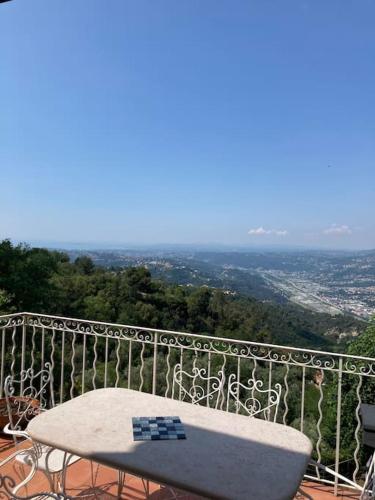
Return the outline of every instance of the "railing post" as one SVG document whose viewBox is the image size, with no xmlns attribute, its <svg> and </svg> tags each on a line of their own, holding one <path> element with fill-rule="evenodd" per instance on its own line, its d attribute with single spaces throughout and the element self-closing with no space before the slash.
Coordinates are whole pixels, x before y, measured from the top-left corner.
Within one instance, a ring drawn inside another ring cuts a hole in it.
<svg viewBox="0 0 375 500">
<path fill-rule="evenodd" d="M 64 403 L 63 402 L 64 396 L 64 375 L 65 355 L 65 330 L 63 330 L 62 333 L 61 354 L 61 364 L 60 385 L 60 404 Z"/>
<path fill-rule="evenodd" d="M 206 404 L 208 408 L 210 406 L 209 401 L 210 387 L 211 369 L 211 352 L 208 352 L 207 369 L 207 397 Z"/>
<path fill-rule="evenodd" d="M 154 344 L 153 363 L 153 371 L 152 390 L 152 394 L 156 394 L 156 385 L 157 379 L 156 381 L 157 375 L 157 353 L 158 337 L 158 333 L 155 332 L 154 335 Z"/>
<path fill-rule="evenodd" d="M 11 360 L 11 367 L 10 367 L 12 379 L 13 378 L 15 377 L 15 367 L 16 359 L 15 355 L 16 351 L 16 337 L 17 327 L 18 326 L 14 325 L 12 331 L 12 341 Z"/>
<path fill-rule="evenodd" d="M 84 394 L 85 392 L 85 381 L 86 361 L 86 342 L 87 344 L 86 334 L 84 334 L 83 337 L 83 350 L 82 357 L 83 355 L 82 364 L 82 371 L 81 390 L 81 394 Z"/>
<path fill-rule="evenodd" d="M 104 376 L 104 388 L 108 387 L 107 386 L 108 367 L 108 336 L 106 336 L 105 341 L 105 357 Z"/>
<path fill-rule="evenodd" d="M 26 340 L 26 316 L 23 317 L 22 326 L 22 337 L 21 358 L 21 374 L 24 372 L 25 366 L 25 360 Z M 23 377 L 21 376 L 21 381 L 20 388 L 21 394 L 23 394 L 24 384 Z"/>
<path fill-rule="evenodd" d="M 75 358 L 76 352 L 75 348 L 76 338 L 76 333 L 74 330 L 73 334 L 72 343 L 71 365 L 71 371 L 70 378 L 71 380 L 70 397 L 72 399 L 74 398 L 75 378 Z"/>
<path fill-rule="evenodd" d="M 283 401 L 284 403 L 284 407 L 283 424 L 287 426 L 287 417 L 289 410 L 288 402 L 289 388 L 288 377 L 290 368 L 288 363 L 285 366 L 285 370 L 284 382 L 285 388 Z"/>
<path fill-rule="evenodd" d="M 269 363 L 268 386 L 268 390 L 271 391 L 272 389 L 272 372 L 273 364 L 271 360 Z M 267 413 L 267 419 L 270 420 L 271 416 L 271 408 L 268 408 Z M 269 406 L 271 403 L 270 399 L 271 395 L 271 392 L 269 392 L 267 405 L 268 404 Z"/>
<path fill-rule="evenodd" d="M 131 389 L 131 379 L 132 361 L 132 340 L 130 340 L 129 343 L 128 362 L 128 388 Z"/>
<path fill-rule="evenodd" d="M 336 497 L 338 494 L 338 478 L 337 474 L 339 473 L 340 451 L 340 444 L 341 422 L 341 407 L 342 385 L 342 381 L 343 361 L 341 356 L 339 359 L 338 383 L 337 402 L 337 408 L 336 431 L 336 440 L 335 463 L 335 471 L 334 494 Z"/>
<path fill-rule="evenodd" d="M 44 369 L 45 355 L 45 329 L 46 328 L 42 327 L 42 331 L 41 346 L 41 368 L 39 369 L 43 370 Z M 42 384 L 42 381 L 41 382 Z"/>
<path fill-rule="evenodd" d="M 183 349 L 181 346 L 180 351 L 180 359 L 179 361 L 181 372 L 183 371 Z M 179 385 L 179 400 L 183 399 L 182 398 L 182 375 L 181 378 L 181 383 Z"/>
<path fill-rule="evenodd" d="M 302 368 L 302 379 L 301 398 L 301 407 L 300 426 L 300 431 L 304 433 L 304 420 L 305 400 L 305 384 L 306 372 L 306 368 L 304 365 Z"/>
</svg>

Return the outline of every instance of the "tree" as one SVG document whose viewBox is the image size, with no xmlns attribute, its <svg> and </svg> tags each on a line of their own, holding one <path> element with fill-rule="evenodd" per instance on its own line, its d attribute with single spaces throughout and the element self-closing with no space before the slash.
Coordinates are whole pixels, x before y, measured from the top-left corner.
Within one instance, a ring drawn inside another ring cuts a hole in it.
<svg viewBox="0 0 375 500">
<path fill-rule="evenodd" d="M 94 272 L 95 268 L 95 266 L 91 258 L 87 256 L 81 256 L 77 258 L 76 259 L 74 263 L 74 264 L 78 271 L 79 272 L 84 275 L 90 275 Z"/>
<path fill-rule="evenodd" d="M 8 293 L 4 290 L 1 290 L 0 288 L 0 314 L 4 314 L 12 312 L 11 311 L 10 306 L 11 298 Z"/>
<path fill-rule="evenodd" d="M 57 269 L 61 255 L 57 252 L 51 252 L 45 249 L 31 248 L 21 244 L 14 247 L 9 240 L 4 240 L 0 245 L 0 288 L 7 294 L 9 307 L 19 311 L 49 312 L 51 301 L 54 291 L 51 279 Z"/>
</svg>

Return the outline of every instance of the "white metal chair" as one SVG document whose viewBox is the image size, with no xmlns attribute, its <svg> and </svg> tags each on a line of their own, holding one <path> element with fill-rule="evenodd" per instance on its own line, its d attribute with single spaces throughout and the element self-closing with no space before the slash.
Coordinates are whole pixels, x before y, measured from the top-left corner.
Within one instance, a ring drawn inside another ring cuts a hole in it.
<svg viewBox="0 0 375 500">
<path fill-rule="evenodd" d="M 45 368 L 36 373 L 31 368 L 21 372 L 19 380 L 9 376 L 5 380 L 4 389 L 9 419 L 9 423 L 4 427 L 3 432 L 12 436 L 17 450 L 0 464 L 0 468 L 13 459 L 30 467 L 30 472 L 22 482 L 14 487 L 13 491 L 14 495 L 31 480 L 38 469 L 46 475 L 53 493 L 58 491 L 64 483 L 66 468 L 81 458 L 59 450 L 32 441 L 26 429 L 28 422 L 40 413 L 54 406 L 53 380 L 50 363 L 46 363 Z M 30 441 L 31 446 L 27 448 L 19 446 L 25 440 Z"/>
<path fill-rule="evenodd" d="M 361 486 L 345 477 L 334 470 L 324 465 L 313 460 L 310 461 L 310 465 L 314 466 L 316 470 L 320 469 L 345 483 L 349 484 L 353 488 L 360 491 L 360 500 L 375 500 L 375 451 L 373 451 L 366 464 L 366 471 L 363 486 Z M 370 449 L 375 450 L 375 435 L 374 431 L 375 419 L 375 406 L 370 404 L 362 403 L 360 411 L 362 427 L 362 436 L 363 444 L 369 447 Z"/>
<path fill-rule="evenodd" d="M 188 401 L 193 404 L 204 404 L 209 407 L 213 407 L 221 410 L 224 402 L 224 393 L 225 377 L 223 369 L 218 371 L 218 376 L 207 376 L 207 370 L 204 368 L 199 368 L 195 366 L 197 358 L 195 357 L 191 374 L 183 370 L 181 364 L 176 364 L 174 368 L 172 388 L 172 399 L 174 399 L 176 388 L 178 391 L 178 396 L 181 401 Z M 181 496 L 174 488 L 168 487 L 172 499 L 184 498 L 184 494 Z"/>
<path fill-rule="evenodd" d="M 194 404 L 199 404 L 206 403 L 206 405 L 210 407 L 212 406 L 216 409 L 221 409 L 224 401 L 224 392 L 225 376 L 222 370 L 218 371 L 218 376 L 207 376 L 207 372 L 205 368 L 198 368 L 194 366 L 191 373 L 182 370 L 181 364 L 176 364 L 174 368 L 172 392 L 172 399 L 175 395 L 175 388 L 177 387 L 179 391 L 179 396 L 182 401 L 188 400 Z"/>
<path fill-rule="evenodd" d="M 375 451 L 366 463 L 367 471 L 365 481 L 363 487 L 362 493 L 360 499 L 363 500 L 371 500 L 375 499 Z"/>
<path fill-rule="evenodd" d="M 4 432 L 11 435 L 17 445 L 21 438 L 25 438 L 25 428 L 31 419 L 43 411 L 54 406 L 54 400 L 52 382 L 52 374 L 50 364 L 46 363 L 45 368 L 36 373 L 32 368 L 22 371 L 18 380 L 10 375 L 5 379 L 4 390 L 7 406 L 9 422 L 4 428 Z"/>
<path fill-rule="evenodd" d="M 249 378 L 246 385 L 237 379 L 235 374 L 231 374 L 228 379 L 227 400 L 227 411 L 229 411 L 230 403 L 233 400 L 237 412 L 243 412 L 252 417 L 261 417 L 267 420 L 276 422 L 277 415 L 282 389 L 280 384 L 275 384 L 274 388 L 263 389 L 263 381 Z"/>
<path fill-rule="evenodd" d="M 280 403 L 282 387 L 279 383 L 275 384 L 274 388 L 262 389 L 263 385 L 263 381 L 249 378 L 246 384 L 241 383 L 237 378 L 235 374 L 231 374 L 228 379 L 227 400 L 227 411 L 229 411 L 230 403 L 233 400 L 237 412 L 243 412 L 251 417 L 260 417 L 268 421 L 276 422 L 279 404 Z M 314 499 L 300 489 L 298 489 L 298 493 L 309 500 Z"/>
</svg>

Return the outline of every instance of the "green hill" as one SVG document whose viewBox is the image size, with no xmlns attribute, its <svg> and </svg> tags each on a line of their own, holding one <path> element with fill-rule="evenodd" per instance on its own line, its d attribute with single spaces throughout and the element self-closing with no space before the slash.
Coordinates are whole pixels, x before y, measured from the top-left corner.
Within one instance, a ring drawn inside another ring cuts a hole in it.
<svg viewBox="0 0 375 500">
<path fill-rule="evenodd" d="M 95 266 L 88 257 L 78 257 L 73 264 L 66 254 L 19 245 L 15 246 L 7 239 L 0 243 L 0 309 L 4 312 L 28 311 L 149 327 L 228 337 L 244 340 L 332 350 L 337 347 L 334 337 L 325 334 L 333 331 L 335 336 L 350 329 L 363 330 L 365 325 L 350 317 L 336 317 L 310 312 L 293 305 L 275 305 L 244 296 L 233 296 L 215 288 L 178 286 L 152 278 L 150 272 L 142 267 L 128 268 L 124 270 L 110 270 Z"/>
</svg>

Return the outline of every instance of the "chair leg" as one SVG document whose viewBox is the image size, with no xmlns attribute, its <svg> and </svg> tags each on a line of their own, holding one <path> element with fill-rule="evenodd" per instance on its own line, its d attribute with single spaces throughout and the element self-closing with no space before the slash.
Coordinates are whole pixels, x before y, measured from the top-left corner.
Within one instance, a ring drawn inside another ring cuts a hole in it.
<svg viewBox="0 0 375 500">
<path fill-rule="evenodd" d="M 147 499 L 149 495 L 149 480 L 142 478 L 142 483 L 145 491 L 146 497 Z"/>
<path fill-rule="evenodd" d="M 62 469 L 59 475 L 60 480 L 59 489 L 59 493 L 65 494 L 67 470 L 68 470 L 70 460 L 75 456 L 66 452 L 64 454 L 63 465 Z"/>
<path fill-rule="evenodd" d="M 34 463 L 31 468 L 31 470 L 26 478 L 13 489 L 12 493 L 15 495 L 16 495 L 18 491 L 24 487 L 34 476 L 36 472 L 36 466 Z"/>
<path fill-rule="evenodd" d="M 181 497 L 181 492 L 176 492 L 174 488 L 173 487 L 162 484 L 160 484 L 160 488 L 161 490 L 165 490 L 170 496 L 167 497 L 166 500 L 176 500 L 180 498 L 182 498 L 181 499 L 186 497 L 186 493 L 185 495 L 183 492 Z"/>
<path fill-rule="evenodd" d="M 298 493 L 309 500 L 314 500 L 313 497 L 312 497 L 305 492 L 300 488 L 298 489 Z"/>
<path fill-rule="evenodd" d="M 360 495 L 360 500 L 368 500 L 375 499 L 375 452 L 368 461 L 367 464 L 367 472 L 361 496 Z"/>
<path fill-rule="evenodd" d="M 57 492 L 56 485 L 56 481 L 54 476 L 55 475 L 46 470 L 43 472 L 47 479 L 52 493 L 56 493 Z"/>
<path fill-rule="evenodd" d="M 91 485 L 94 490 L 96 487 L 96 483 L 98 471 L 99 465 L 97 465 L 96 474 L 94 474 L 94 464 L 92 460 L 90 460 L 90 464 L 91 478 Z"/>
<path fill-rule="evenodd" d="M 126 473 L 122 471 L 119 470 L 118 473 L 118 493 L 117 495 L 118 499 L 121 499 L 122 492 L 124 488 L 125 482 Z"/>
</svg>

